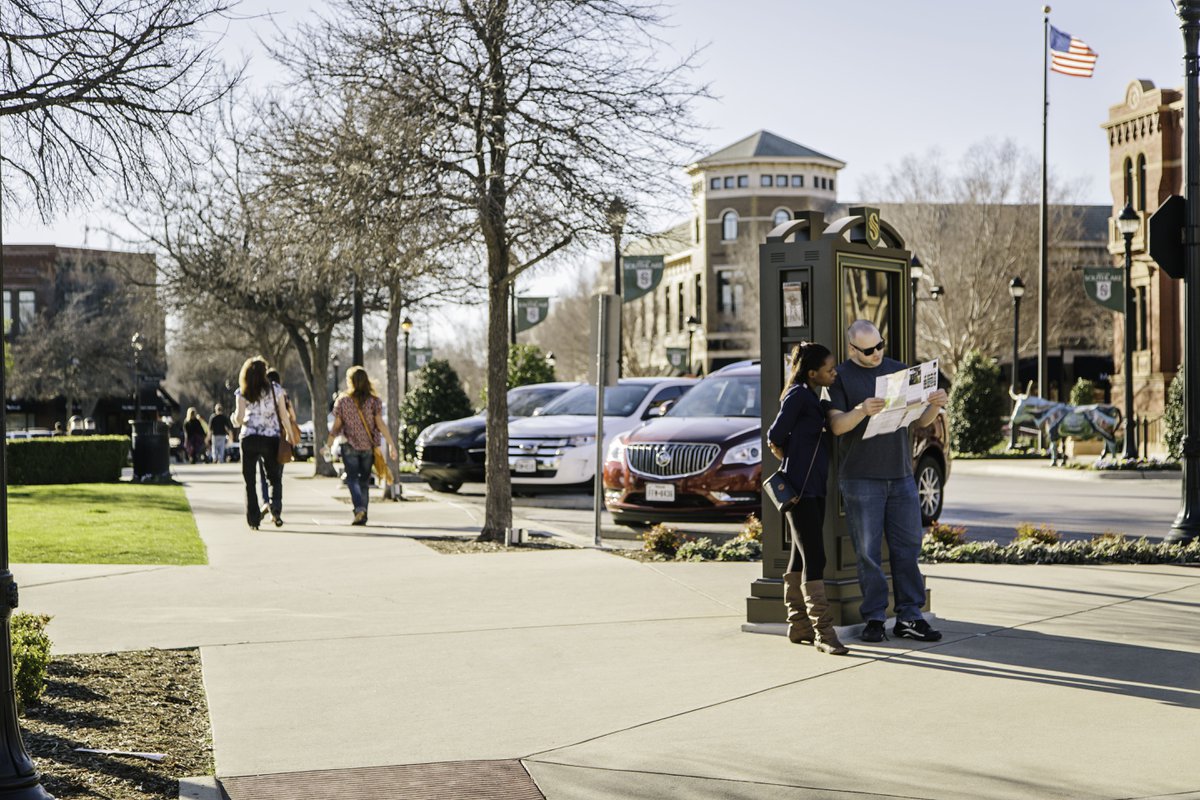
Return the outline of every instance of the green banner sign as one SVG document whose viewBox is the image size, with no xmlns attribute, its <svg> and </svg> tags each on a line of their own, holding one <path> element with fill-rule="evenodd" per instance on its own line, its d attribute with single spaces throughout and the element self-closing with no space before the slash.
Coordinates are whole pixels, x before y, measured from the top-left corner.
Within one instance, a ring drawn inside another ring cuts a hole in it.
<svg viewBox="0 0 1200 800">
<path fill-rule="evenodd" d="M 664 269 L 664 258 L 660 255 L 655 256 L 626 256 L 623 260 L 623 276 L 622 295 L 625 302 L 637 299 L 654 291 L 661 281 Z"/>
<path fill-rule="evenodd" d="M 545 320 L 548 315 L 550 298 L 546 297 L 518 297 L 516 301 L 516 331 L 522 332 L 532 328 Z"/>
<path fill-rule="evenodd" d="M 1082 267 L 1084 288 L 1087 295 L 1092 301 L 1108 309 L 1119 312 L 1124 312 L 1124 272 L 1122 268 L 1110 267 Z"/>
<path fill-rule="evenodd" d="M 689 371 L 689 366 L 687 363 L 687 348 L 681 348 L 667 347 L 666 352 L 668 362 L 672 368 L 685 373 Z"/>
<path fill-rule="evenodd" d="M 432 358 L 432 348 L 424 347 L 421 348 L 411 347 L 407 349 L 407 369 L 410 373 L 418 371 L 424 368 Z"/>
</svg>

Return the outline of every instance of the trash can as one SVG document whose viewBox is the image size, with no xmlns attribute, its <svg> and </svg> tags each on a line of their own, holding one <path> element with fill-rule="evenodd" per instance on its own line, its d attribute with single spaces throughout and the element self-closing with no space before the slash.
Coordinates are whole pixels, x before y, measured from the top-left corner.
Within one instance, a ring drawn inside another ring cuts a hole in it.
<svg viewBox="0 0 1200 800">
<path fill-rule="evenodd" d="M 133 463 L 133 481 L 142 481 L 170 477 L 168 429 L 164 424 L 156 420 L 130 421 L 133 432 L 132 439 Z"/>
</svg>

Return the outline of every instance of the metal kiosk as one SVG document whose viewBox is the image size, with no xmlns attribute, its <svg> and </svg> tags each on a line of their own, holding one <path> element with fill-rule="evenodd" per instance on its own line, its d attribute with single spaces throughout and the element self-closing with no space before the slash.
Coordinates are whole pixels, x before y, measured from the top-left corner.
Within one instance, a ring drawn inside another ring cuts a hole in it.
<svg viewBox="0 0 1200 800">
<path fill-rule="evenodd" d="M 909 254 L 899 233 L 871 207 L 853 207 L 849 215 L 826 224 L 822 213 L 807 210 L 773 229 L 760 247 L 761 381 L 763 425 L 763 476 L 771 475 L 780 465 L 766 446 L 766 433 L 777 412 L 790 349 L 800 341 L 816 341 L 828 346 L 840 363 L 847 358 L 845 332 L 851 321 L 862 318 L 874 321 L 887 343 L 889 357 L 913 364 Z M 836 625 L 861 623 L 855 555 L 837 485 L 838 449 L 835 442 L 830 468 L 824 533 L 827 594 Z M 762 577 L 753 582 L 747 602 L 747 630 L 758 630 L 757 624 L 785 622 L 782 576 L 787 567 L 791 547 L 781 515 L 764 499 Z"/>
</svg>

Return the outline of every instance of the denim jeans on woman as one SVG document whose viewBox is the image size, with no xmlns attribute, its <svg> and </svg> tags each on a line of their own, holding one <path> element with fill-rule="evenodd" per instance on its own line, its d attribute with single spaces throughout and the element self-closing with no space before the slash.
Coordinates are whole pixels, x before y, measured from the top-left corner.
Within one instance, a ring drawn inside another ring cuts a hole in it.
<svg viewBox="0 0 1200 800">
<path fill-rule="evenodd" d="M 861 614 L 864 621 L 885 621 L 888 598 L 888 584 L 881 565 L 883 540 L 887 540 L 894 593 L 895 612 L 898 619 L 910 621 L 922 618 L 921 609 L 925 602 L 925 585 L 918 564 L 922 534 L 919 499 L 914 478 L 910 476 L 897 479 L 841 479 L 839 483 L 845 507 L 847 523 L 857 555 L 858 580 L 863 594 Z"/>
<path fill-rule="evenodd" d="M 366 512 L 368 508 L 370 476 L 373 464 L 373 452 L 369 450 L 356 450 L 347 445 L 342 445 L 341 456 L 345 469 L 345 481 L 349 489 L 354 512 Z"/>
</svg>

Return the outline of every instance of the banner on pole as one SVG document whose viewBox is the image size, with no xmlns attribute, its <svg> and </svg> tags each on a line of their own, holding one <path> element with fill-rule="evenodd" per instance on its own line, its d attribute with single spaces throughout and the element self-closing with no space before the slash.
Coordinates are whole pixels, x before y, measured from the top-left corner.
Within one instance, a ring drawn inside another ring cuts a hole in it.
<svg viewBox="0 0 1200 800">
<path fill-rule="evenodd" d="M 527 331 L 544 321 L 548 315 L 550 297 L 518 297 L 516 301 L 517 311 L 516 328 L 517 332 Z"/>
<path fill-rule="evenodd" d="M 689 372 L 690 368 L 687 362 L 687 348 L 668 347 L 666 350 L 667 360 L 671 367 L 684 373 Z"/>
<path fill-rule="evenodd" d="M 408 347 L 407 370 L 410 372 L 415 372 L 424 368 L 432 359 L 432 348 L 424 347 L 420 348 Z"/>
<path fill-rule="evenodd" d="M 663 275 L 664 267 L 664 257 L 660 255 L 652 256 L 627 256 L 623 258 L 623 284 L 622 288 L 623 302 L 637 299 L 654 291 L 660 283 Z"/>
<path fill-rule="evenodd" d="M 1124 312 L 1124 269 L 1115 267 L 1082 267 L 1084 288 L 1087 295 L 1092 301 L 1112 311 Z"/>
</svg>

